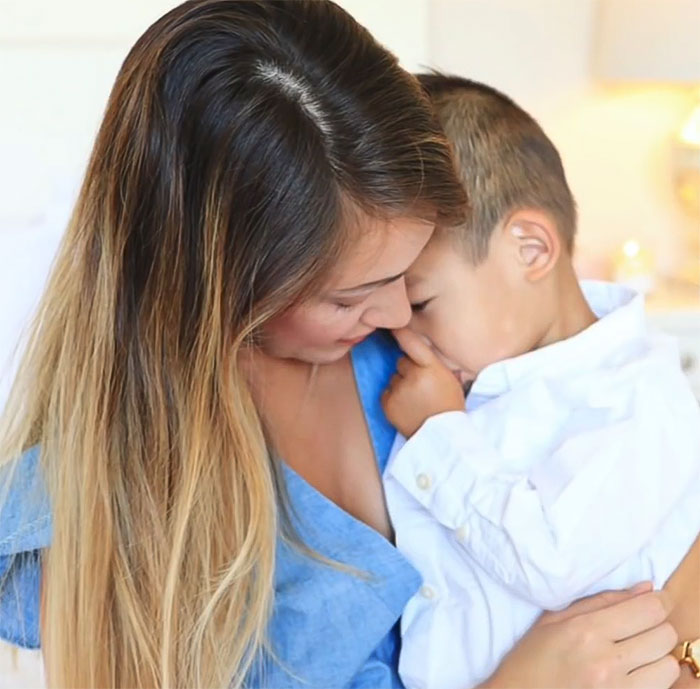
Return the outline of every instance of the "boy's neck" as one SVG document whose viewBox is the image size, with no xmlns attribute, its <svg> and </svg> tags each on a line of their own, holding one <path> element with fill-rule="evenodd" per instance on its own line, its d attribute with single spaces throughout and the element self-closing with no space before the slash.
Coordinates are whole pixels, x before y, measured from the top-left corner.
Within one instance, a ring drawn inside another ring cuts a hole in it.
<svg viewBox="0 0 700 689">
<path fill-rule="evenodd" d="M 556 274 L 552 276 L 554 283 L 548 287 L 556 289 L 553 313 L 536 347 L 540 348 L 573 337 L 589 327 L 598 320 L 586 300 L 572 267 L 568 265 L 559 266 Z"/>
</svg>

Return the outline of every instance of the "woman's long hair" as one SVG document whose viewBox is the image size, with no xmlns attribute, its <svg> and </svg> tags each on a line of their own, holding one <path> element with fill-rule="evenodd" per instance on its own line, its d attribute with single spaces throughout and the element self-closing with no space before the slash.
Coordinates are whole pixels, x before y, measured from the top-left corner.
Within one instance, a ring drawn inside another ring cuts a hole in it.
<svg viewBox="0 0 700 689">
<path fill-rule="evenodd" d="M 278 495 L 261 422 L 237 363 L 239 352 L 263 324 L 314 289 L 341 252 L 347 235 L 343 210 L 350 206 L 371 213 L 457 218 L 464 203 L 445 140 L 415 81 L 347 14 L 328 1 L 193 0 L 174 9 L 149 28 L 128 54 L 114 85 L 73 214 L 36 317 L 0 428 L 0 459 L 5 463 L 37 443 L 53 513 L 53 541 L 45 555 L 42 642 L 48 681 L 57 687 L 209 687 L 241 684 L 264 638 L 272 602 Z"/>
</svg>

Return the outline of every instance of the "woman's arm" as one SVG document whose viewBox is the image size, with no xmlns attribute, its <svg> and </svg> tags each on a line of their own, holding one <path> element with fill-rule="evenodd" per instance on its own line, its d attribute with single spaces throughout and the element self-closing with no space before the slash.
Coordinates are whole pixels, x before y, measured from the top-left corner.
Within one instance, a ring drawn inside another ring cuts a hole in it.
<svg viewBox="0 0 700 689">
<path fill-rule="evenodd" d="M 669 597 L 662 592 L 651 592 L 636 587 L 630 591 L 605 593 L 577 602 L 562 612 L 544 615 L 504 660 L 496 672 L 480 689 L 535 689 L 543 687 L 556 687 L 560 689 L 593 688 L 665 689 L 671 686 L 679 676 L 679 664 L 668 654 L 677 642 L 677 635 L 667 620 L 670 609 Z"/>
<path fill-rule="evenodd" d="M 681 641 L 693 640 L 700 637 L 700 535 L 685 558 L 664 587 L 669 597 L 671 608 L 669 620 L 676 630 Z M 674 686 L 678 689 L 696 689 L 700 687 L 700 679 L 695 678 L 689 667 L 682 666 L 680 678 Z"/>
</svg>

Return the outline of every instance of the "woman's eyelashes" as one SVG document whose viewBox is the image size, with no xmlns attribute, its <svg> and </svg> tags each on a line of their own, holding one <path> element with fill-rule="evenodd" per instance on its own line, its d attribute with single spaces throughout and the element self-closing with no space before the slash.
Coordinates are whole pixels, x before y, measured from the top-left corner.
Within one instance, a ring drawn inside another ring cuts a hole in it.
<svg viewBox="0 0 700 689">
<path fill-rule="evenodd" d="M 347 311 L 352 309 L 358 306 L 363 303 L 364 299 L 363 300 L 350 303 L 342 302 L 333 302 L 333 305 L 339 310 L 343 311 Z"/>
<path fill-rule="evenodd" d="M 328 305 L 339 311 L 348 311 L 360 306 L 367 301 L 370 293 L 361 293 L 363 294 L 343 295 L 327 295 L 324 300 Z"/>
</svg>

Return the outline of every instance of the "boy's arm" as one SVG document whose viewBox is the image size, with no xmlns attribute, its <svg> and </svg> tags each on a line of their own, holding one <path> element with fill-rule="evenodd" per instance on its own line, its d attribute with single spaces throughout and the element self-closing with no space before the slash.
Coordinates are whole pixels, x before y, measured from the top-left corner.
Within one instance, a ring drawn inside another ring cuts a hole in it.
<svg viewBox="0 0 700 689">
<path fill-rule="evenodd" d="M 465 412 L 449 412 L 429 419 L 394 457 L 385 476 L 387 481 L 396 481 L 429 511 L 441 524 L 454 532 L 456 545 L 466 551 L 497 580 L 544 609 L 559 608 L 587 591 L 590 586 L 638 551 L 656 534 L 665 517 L 676 507 L 692 479 L 697 477 L 700 458 L 700 438 L 693 447 L 671 418 L 654 418 L 651 408 L 645 413 L 570 437 L 549 457 L 544 459 L 541 479 L 529 473 L 505 473 L 502 459 Z M 680 560 L 700 528 L 700 513 L 693 523 L 684 524 L 685 533 L 674 533 Z M 559 485 L 548 486 L 546 482 L 560 468 L 576 467 L 568 477 L 559 476 Z"/>
<path fill-rule="evenodd" d="M 665 517 L 674 511 L 700 473 L 700 411 L 681 372 L 665 359 L 639 360 L 629 367 L 606 372 L 582 384 L 580 416 L 571 416 L 571 391 L 562 393 L 559 384 L 535 386 L 498 399 L 498 403 L 466 415 L 462 401 L 454 389 L 456 381 L 425 344 L 413 337 L 402 337 L 399 342 L 412 359 L 400 360 L 397 373 L 382 399 L 387 418 L 410 439 L 387 467 L 385 480 L 397 482 L 444 526 L 454 531 L 455 541 L 495 577 L 519 595 L 546 609 L 560 607 L 577 597 L 656 536 Z M 676 519 L 670 541 L 659 561 L 670 568 L 682 558 L 700 529 L 700 511 L 688 508 L 688 519 Z M 654 577 L 664 582 L 672 571 L 662 571 L 655 562 Z M 512 461 L 518 454 L 526 458 L 520 467 Z"/>
</svg>

